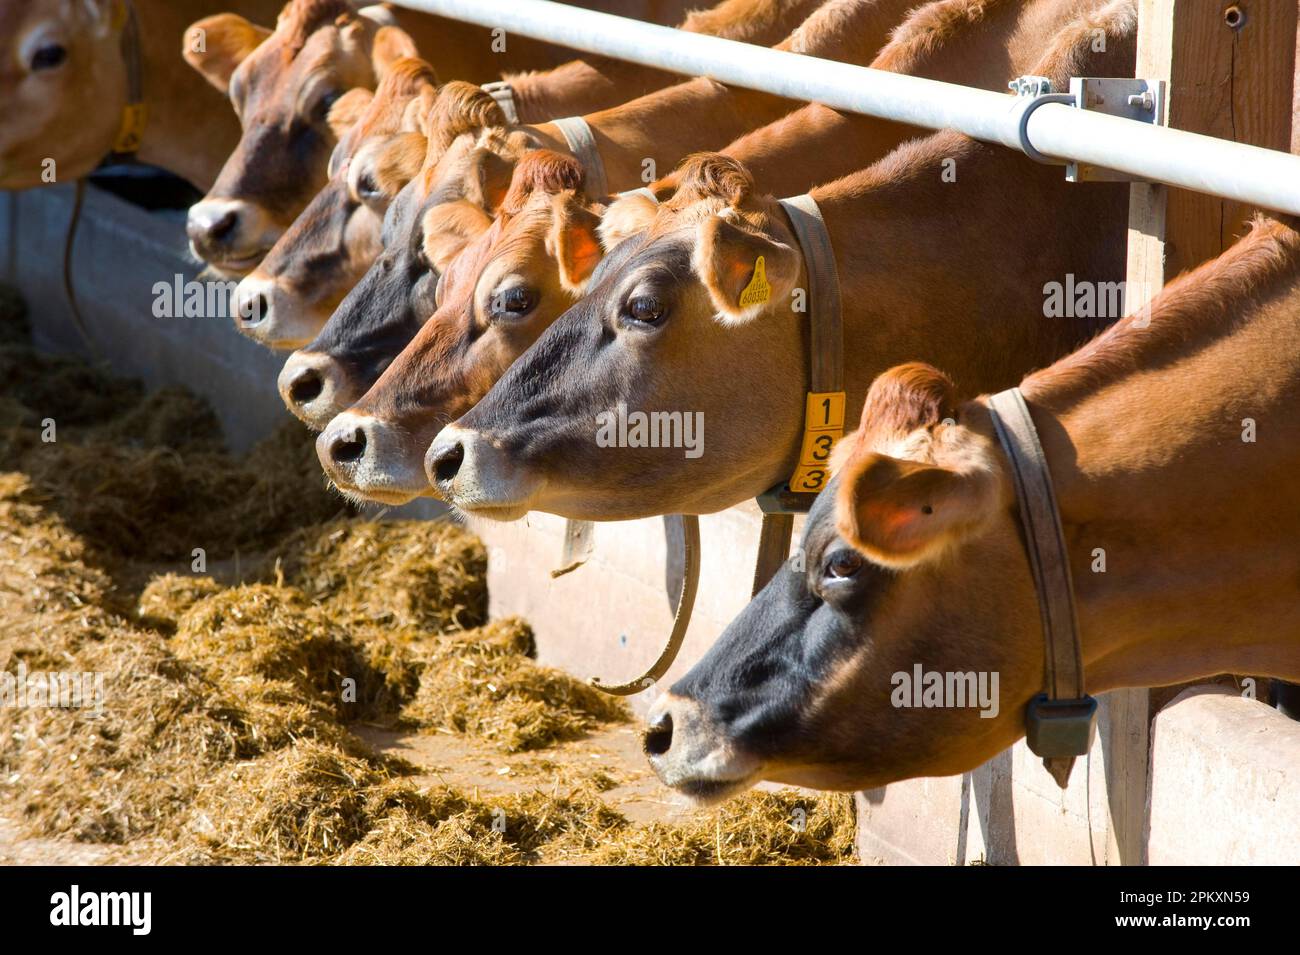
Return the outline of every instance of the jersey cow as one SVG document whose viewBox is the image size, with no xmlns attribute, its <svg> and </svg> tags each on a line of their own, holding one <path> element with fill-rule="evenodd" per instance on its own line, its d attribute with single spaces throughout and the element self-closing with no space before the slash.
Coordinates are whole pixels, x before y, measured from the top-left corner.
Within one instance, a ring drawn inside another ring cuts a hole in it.
<svg viewBox="0 0 1300 955">
<path fill-rule="evenodd" d="M 450 266 L 438 295 L 439 308 L 359 403 L 333 420 L 317 442 L 318 452 L 327 474 L 348 494 L 390 502 L 432 492 L 422 466 L 425 452 L 442 425 L 469 410 L 504 371 L 564 309 L 565 303 L 583 287 L 603 253 L 590 215 L 602 210 L 579 197 L 571 201 L 587 213 L 560 215 L 542 205 L 535 210 L 531 226 L 514 220 L 476 240 Z M 1027 33 L 1018 16 L 1030 12 L 1016 3 L 982 4 L 983 17 L 967 17 L 961 30 L 943 12 L 971 13 L 969 0 L 946 0 L 923 8 L 898 30 L 878 60 L 909 71 L 941 72 L 948 59 L 969 61 L 980 81 L 1002 87 Z M 814 106 L 802 128 L 781 120 L 786 138 L 764 138 L 753 151 L 770 174 L 786 182 L 797 176 L 832 180 L 860 155 L 867 163 L 894 132 L 881 130 L 871 123 L 844 123 L 834 112 Z M 615 202 L 598 229 L 606 249 L 625 237 L 619 230 L 639 231 L 634 215 L 618 214 L 620 207 L 647 201 L 636 192 Z M 312 392 L 303 410 L 317 411 L 322 424 L 349 394 Z M 814 136 L 833 133 L 841 148 L 801 156 L 801 132 L 811 126 Z M 526 303 L 523 308 L 501 310 L 491 307 L 508 293 Z M 521 186 L 518 174 L 534 156 L 555 156 L 544 150 L 527 154 L 517 170 L 513 193 Z M 1050 34 L 1038 37 L 1038 55 L 1061 25 L 1058 21 Z M 947 22 L 950 28 L 936 40 L 934 23 Z M 747 151 L 750 135 L 732 147 L 736 153 Z M 568 263 L 557 251 L 581 249 Z M 555 160 L 548 161 L 531 168 L 561 169 Z M 336 386 L 339 375 L 318 378 Z M 1028 22 L 1040 25 L 1045 18 L 1035 14 Z M 515 238 L 532 233 L 532 242 Z"/>
<path fill-rule="evenodd" d="M 798 458 L 805 400 L 809 387 L 807 326 L 795 289 L 807 289 L 807 267 L 784 212 L 771 197 L 756 195 L 743 165 L 724 157 L 702 157 L 689 164 L 677 194 L 660 208 L 645 237 L 623 243 L 599 268 L 584 299 L 557 320 L 469 413 L 441 433 L 428 451 L 427 474 L 446 498 L 464 510 L 510 520 L 536 508 L 576 519 L 621 520 L 670 513 L 708 513 L 756 496 L 790 475 Z M 1070 185 L 1057 169 L 947 131 L 901 147 L 871 168 L 814 190 L 832 241 L 842 294 L 848 413 L 858 412 L 873 375 L 901 360 L 921 358 L 946 368 L 966 395 L 1000 387 L 1067 352 L 1120 313 L 1090 306 L 1053 315 L 1049 287 L 1102 288 L 1122 278 L 1126 191 L 1111 184 Z M 1070 75 L 1131 75 L 1136 15 L 1127 1 L 1072 23 L 1035 71 L 1061 83 Z M 701 414 L 708 430 L 701 455 L 657 446 L 603 447 L 601 422 L 627 412 Z M 769 289 L 765 299 L 745 299 L 761 256 Z M 1106 52 L 1093 51 L 1096 29 L 1107 31 Z M 1013 209 L 1017 228 L 1005 227 Z"/>
<path fill-rule="evenodd" d="M 239 137 L 238 123 L 202 79 L 186 68 L 179 52 L 184 27 L 209 6 L 202 0 L 130 0 L 81 0 L 0 0 L 0 92 L 0 189 L 24 189 L 52 182 L 69 182 L 89 174 L 109 153 L 125 144 L 118 134 L 135 134 L 138 159 L 168 169 L 204 190 L 210 186 Z M 127 123 L 128 71 L 138 56 L 144 125 Z M 228 0 L 232 10 L 255 19 L 271 19 L 284 0 Z M 132 45 L 127 33 L 132 8 L 138 20 L 137 41 Z M 210 115 L 204 123 L 195 122 L 195 115 Z"/>
<path fill-rule="evenodd" d="M 873 384 L 858 430 L 837 454 L 843 463 L 809 515 L 802 542 L 803 568 L 785 565 L 691 670 L 652 706 L 644 747 L 663 782 L 702 799 L 721 798 L 763 779 L 830 789 L 867 789 L 912 777 L 948 775 L 971 770 L 1023 736 L 1026 703 L 1043 689 L 1044 639 L 1009 466 L 984 398 L 958 405 L 951 381 L 930 366 L 911 365 L 891 370 Z M 1076 596 L 1086 692 L 1181 683 L 1230 672 L 1300 679 L 1300 550 L 1300 419 L 1300 235 L 1281 222 L 1263 221 L 1219 258 L 1172 282 L 1147 310 L 1130 316 L 1079 351 L 1020 383 L 1054 484 Z M 930 708 L 900 705 L 899 686 L 919 668 L 925 674 L 997 675 L 996 696 L 975 705 Z M 1097 548 L 1105 550 L 1106 573 L 1094 573 Z"/>
</svg>

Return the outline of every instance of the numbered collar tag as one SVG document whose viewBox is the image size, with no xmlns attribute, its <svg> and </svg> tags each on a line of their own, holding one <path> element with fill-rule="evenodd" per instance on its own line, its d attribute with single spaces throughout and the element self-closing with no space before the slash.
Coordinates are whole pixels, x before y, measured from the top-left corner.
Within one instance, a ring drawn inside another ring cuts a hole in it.
<svg viewBox="0 0 1300 955">
<path fill-rule="evenodd" d="M 738 304 L 742 308 L 747 308 L 765 303 L 770 300 L 772 290 L 766 276 L 765 257 L 760 255 L 755 262 L 752 278 L 740 295 Z"/>
<path fill-rule="evenodd" d="M 131 103 L 124 108 L 119 129 L 114 141 L 113 148 L 114 153 L 124 155 L 134 154 L 139 151 L 143 135 L 147 122 L 147 106 L 142 103 Z"/>
<path fill-rule="evenodd" d="M 845 392 L 834 392 L 808 392 L 806 400 L 804 432 L 800 452 L 799 462 L 789 481 L 790 491 L 806 493 L 819 493 L 829 480 L 829 461 L 835 444 L 843 434 L 845 403 Z"/>
</svg>

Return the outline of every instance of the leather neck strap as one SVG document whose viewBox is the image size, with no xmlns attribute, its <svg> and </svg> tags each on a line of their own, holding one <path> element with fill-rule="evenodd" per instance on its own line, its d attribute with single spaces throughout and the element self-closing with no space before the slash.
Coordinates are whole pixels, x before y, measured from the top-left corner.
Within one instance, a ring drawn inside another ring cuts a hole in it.
<svg viewBox="0 0 1300 955">
<path fill-rule="evenodd" d="M 585 170 L 584 192 L 591 198 L 602 198 L 608 195 L 608 186 L 604 166 L 589 124 L 581 117 L 567 117 L 551 121 L 560 130 L 566 141 L 572 154 L 581 162 Z"/>
<path fill-rule="evenodd" d="M 1008 458 L 1016 492 L 1026 549 L 1038 598 L 1045 645 L 1045 692 L 1031 701 L 1026 715 L 1028 747 L 1044 759 L 1044 765 L 1064 789 L 1075 758 L 1087 754 L 1095 730 L 1096 701 L 1085 693 L 1082 658 L 1069 558 L 1050 472 L 1029 409 L 1018 387 L 991 396 L 988 405 L 994 427 Z"/>
<path fill-rule="evenodd" d="M 520 121 L 514 95 L 514 90 L 510 83 L 505 81 L 497 81 L 484 84 L 480 87 L 493 98 L 501 109 L 508 123 L 512 125 L 518 125 Z"/>
<path fill-rule="evenodd" d="M 114 13 L 114 29 L 121 29 L 121 50 L 126 70 L 127 84 L 127 102 L 124 108 L 119 128 L 107 161 L 117 163 L 133 160 L 139 151 L 147 119 L 147 109 L 144 102 L 143 87 L 143 70 L 139 21 L 133 0 L 118 0 Z"/>
<path fill-rule="evenodd" d="M 798 240 L 807 268 L 807 305 L 810 327 L 810 389 L 806 399 L 804 432 L 801 438 L 799 462 L 789 481 L 759 496 L 758 502 L 763 514 L 752 592 L 755 596 L 775 574 L 788 556 L 793 532 L 793 514 L 807 512 L 813 498 L 829 481 L 829 457 L 834 444 L 842 434 L 844 421 L 842 308 L 839 279 L 831 240 L 818 204 L 807 194 L 780 201 Z"/>
</svg>

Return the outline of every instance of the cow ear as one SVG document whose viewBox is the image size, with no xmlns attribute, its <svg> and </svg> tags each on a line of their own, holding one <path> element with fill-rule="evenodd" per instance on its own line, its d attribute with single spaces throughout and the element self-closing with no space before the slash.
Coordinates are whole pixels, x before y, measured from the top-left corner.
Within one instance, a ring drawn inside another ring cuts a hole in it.
<svg viewBox="0 0 1300 955">
<path fill-rule="evenodd" d="M 228 93 L 230 78 L 238 66 L 274 31 L 259 26 L 236 14 L 224 13 L 205 18 L 194 23 L 185 32 L 183 40 L 183 56 L 187 63 L 204 77 L 211 85 L 224 94 Z"/>
<path fill-rule="evenodd" d="M 466 197 L 475 202 L 490 215 L 495 215 L 508 193 L 513 177 L 515 163 L 506 157 L 501 156 L 489 148 L 479 148 L 474 151 L 466 177 Z"/>
<path fill-rule="evenodd" d="M 599 234 L 602 243 L 606 251 L 611 251 L 622 242 L 645 231 L 653 224 L 658 212 L 658 205 L 642 193 L 637 192 L 620 196 L 611 203 L 602 219 Z"/>
<path fill-rule="evenodd" d="M 552 203 L 554 222 L 550 236 L 550 242 L 558 265 L 561 283 L 565 290 L 576 295 L 580 294 L 602 257 L 602 249 L 598 234 L 601 220 L 571 194 L 553 197 Z"/>
<path fill-rule="evenodd" d="M 800 256 L 792 247 L 740 228 L 719 216 L 711 216 L 701 224 L 693 260 L 694 267 L 707 289 L 723 322 L 742 322 L 752 319 L 774 302 L 787 301 L 799 274 Z"/>
<path fill-rule="evenodd" d="M 889 567 L 905 567 L 933 558 L 984 523 L 996 510 L 996 483 L 992 471 L 980 469 L 961 472 L 935 465 L 897 458 L 868 451 L 850 459 L 840 472 L 836 503 L 837 528 L 843 539 L 876 562 Z"/>
<path fill-rule="evenodd" d="M 418 58 L 419 54 L 414 41 L 404 30 L 395 26 L 384 26 L 377 31 L 372 48 L 372 64 L 377 78 L 382 80 L 394 63 L 404 58 Z"/>
<path fill-rule="evenodd" d="M 327 121 L 336 139 L 341 139 L 363 115 L 373 100 L 373 92 L 363 88 L 353 88 L 340 96 L 330 108 Z"/>
<path fill-rule="evenodd" d="M 400 128 L 404 131 L 416 132 L 427 139 L 430 130 L 429 121 L 429 116 L 437 96 L 437 88 L 425 85 L 421 87 L 416 96 L 409 102 L 405 108 Z"/>
<path fill-rule="evenodd" d="M 423 223 L 424 235 L 423 246 L 425 257 L 440 272 L 445 271 L 457 255 L 471 242 L 492 227 L 493 219 L 473 202 L 460 200 L 433 206 L 426 212 Z"/>
</svg>

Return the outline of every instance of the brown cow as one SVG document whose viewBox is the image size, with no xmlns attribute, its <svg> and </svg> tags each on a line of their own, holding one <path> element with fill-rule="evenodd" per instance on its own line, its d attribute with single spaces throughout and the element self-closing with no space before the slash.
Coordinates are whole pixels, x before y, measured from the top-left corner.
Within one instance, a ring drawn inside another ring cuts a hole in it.
<svg viewBox="0 0 1300 955">
<path fill-rule="evenodd" d="M 364 497 L 375 486 L 385 502 L 432 492 L 422 473 L 423 455 L 442 424 L 467 411 L 513 360 L 559 315 L 564 296 L 541 296 L 527 323 L 528 335 L 495 336 L 490 352 L 468 342 L 485 324 L 467 316 L 466 302 L 450 308 L 445 293 L 438 311 L 359 404 L 333 421 L 317 444 L 324 468 L 340 487 Z M 1056 3 L 1058 23 L 1041 16 L 1046 4 L 1030 5 L 981 3 L 978 17 L 967 0 L 945 0 L 922 9 L 899 29 L 878 60 L 908 71 L 952 74 L 942 66 L 949 58 L 970 63 L 977 81 L 1002 88 L 1011 69 L 1007 56 L 1023 57 L 1026 38 L 1035 36 L 1022 19 L 1042 32 L 1045 19 L 1052 32 L 1037 35 L 1039 54 L 1060 28 L 1060 8 L 1078 5 Z M 803 113 L 812 138 L 838 139 L 838 147 L 802 155 L 801 127 L 782 119 L 785 141 L 763 136 L 752 152 L 775 177 L 787 182 L 796 177 L 832 179 L 863 156 L 862 165 L 904 128 L 858 116 L 849 121 L 824 108 L 811 107 Z M 327 365 L 320 354 L 304 353 L 289 364 L 281 381 L 303 381 L 294 366 L 298 361 L 317 372 L 314 381 L 327 383 L 304 402 L 289 400 L 309 422 L 320 428 L 339 408 L 359 376 L 349 367 L 346 349 L 337 364 Z M 518 275 L 552 275 L 556 267 L 539 241 L 532 246 L 543 259 L 535 263 L 527 260 L 528 246 L 511 247 L 506 257 Z M 615 211 L 632 203 L 654 206 L 638 196 L 618 200 L 605 217 L 600 230 L 607 247 L 617 242 L 630 216 L 615 216 Z M 966 15 L 962 29 L 940 14 L 954 10 Z M 478 241 L 474 268 L 481 268 L 487 246 Z M 458 274 L 465 272 L 464 252 L 450 267 Z M 744 137 L 732 150 L 745 153 L 752 137 Z M 934 35 L 936 20 L 950 27 L 941 38 Z M 475 286 L 462 277 L 467 292 Z"/>
<path fill-rule="evenodd" d="M 477 90 L 454 83 L 444 87 L 435 110 L 435 133 L 426 170 L 393 205 L 390 227 L 396 244 L 387 251 L 394 261 L 371 269 L 309 347 L 291 357 L 280 377 L 281 392 L 292 411 L 318 426 L 364 392 L 434 311 L 432 293 L 439 269 L 492 224 L 488 209 L 495 209 L 508 188 L 514 159 L 529 152 L 523 131 L 483 127 L 501 119 L 497 105 Z M 698 122 L 684 129 L 672 107 L 682 97 L 706 93 L 714 108 L 735 119 L 728 93 L 716 84 L 695 81 L 628 104 L 628 119 L 616 121 L 619 128 L 641 127 L 640 150 L 657 150 L 652 125 L 677 145 L 698 131 Z M 884 35 L 883 16 L 888 7 L 865 0 L 835 0 L 786 42 L 827 52 L 833 47 L 831 25 L 854 36 L 853 50 L 864 46 L 863 36 Z M 637 179 L 614 185 L 635 186 Z M 514 138 L 514 146 L 498 142 Z"/>
<path fill-rule="evenodd" d="M 382 220 L 391 201 L 418 171 L 427 149 L 422 120 L 437 89 L 432 66 L 417 58 L 403 58 L 391 64 L 373 97 L 361 89 L 348 95 L 370 98 L 362 116 L 343 137 L 331 160 L 332 177 L 260 264 L 236 289 L 234 313 L 239 330 L 260 343 L 277 348 L 298 347 L 312 340 L 327 317 L 380 253 Z"/>
<path fill-rule="evenodd" d="M 229 92 L 245 132 L 207 197 L 193 207 L 187 227 L 195 254 L 228 273 L 246 274 L 327 181 L 327 158 L 346 122 L 330 121 L 328 104 L 353 88 L 374 89 L 377 79 L 371 46 L 380 25 L 398 25 L 442 76 L 484 81 L 498 79 L 502 68 L 551 67 L 570 58 L 561 48 L 512 36 L 502 54 L 489 30 L 380 4 L 354 11 L 350 0 L 290 0 L 272 31 L 226 13 L 194 23 L 189 33 L 205 37 L 203 48 L 187 43 L 186 58 L 218 89 Z M 589 101 L 606 105 L 621 99 L 608 83 L 591 83 L 590 72 L 605 70 L 632 89 L 654 87 L 670 80 L 660 71 L 588 57 L 588 67 L 576 63 L 566 74 L 571 82 L 585 83 Z M 683 13 L 688 0 L 645 4 L 644 0 L 586 0 L 585 5 L 623 14 L 647 11 L 675 22 Z M 527 95 L 537 81 L 521 79 L 524 110 L 545 107 L 544 98 Z M 766 0 L 798 6 L 810 0 Z"/>
<path fill-rule="evenodd" d="M 317 441 L 317 451 L 327 475 L 345 495 L 393 504 L 403 503 L 430 490 L 423 468 L 423 451 L 444 424 L 472 407 L 513 361 L 578 297 L 602 256 L 598 229 L 603 208 L 582 194 L 583 169 L 575 159 L 539 149 L 526 155 L 515 168 L 511 189 L 493 226 L 475 240 L 443 273 L 437 294 L 438 309 L 411 346 L 404 350 L 360 403 L 332 420 Z"/>
<path fill-rule="evenodd" d="M 475 408 L 438 437 L 427 456 L 428 473 L 444 496 L 463 509 L 508 520 L 535 508 L 579 519 L 618 520 L 668 513 L 708 513 L 756 496 L 790 475 L 798 458 L 808 380 L 806 317 L 796 310 L 795 288 L 806 288 L 806 266 L 784 214 L 771 198 L 755 195 L 746 171 L 732 159 L 695 160 L 645 236 L 622 244 L 601 269 L 583 300 L 554 323 Z M 814 190 L 832 238 L 842 291 L 848 414 L 857 413 L 873 375 L 901 359 L 922 358 L 944 366 L 967 394 L 997 388 L 1066 352 L 1119 313 L 1049 318 L 1045 292 L 1052 283 L 1093 285 L 1122 277 L 1126 189 L 1107 184 L 1069 185 L 1057 169 L 953 133 L 940 133 L 900 148 L 870 169 Z M 1060 83 L 1081 68 L 1086 75 L 1123 75 L 1133 68 L 1134 5 L 1118 2 L 1071 25 L 1035 71 Z M 680 449 L 599 447 L 597 421 L 618 409 L 704 414 L 709 434 L 702 457 L 687 457 Z M 760 255 L 765 259 L 771 299 L 756 305 L 739 304 Z M 1095 29 L 1107 30 L 1106 53 L 1092 52 Z"/>
<path fill-rule="evenodd" d="M 0 0 L 0 129 L 0 189 L 26 189 L 54 181 L 69 182 L 87 175 L 113 150 L 127 103 L 127 63 L 122 38 L 125 25 L 125 0 Z M 203 0 L 132 0 L 139 22 L 139 50 L 146 121 L 137 153 L 139 160 L 168 169 L 206 190 L 239 139 L 239 126 L 210 88 L 184 64 L 177 51 L 183 29 L 209 5 Z M 273 17 L 283 0 L 230 0 L 229 7 L 256 19 Z M 205 123 L 195 123 L 195 115 L 211 114 Z"/>
<path fill-rule="evenodd" d="M 723 798 L 761 779 L 834 789 L 873 788 L 910 777 L 951 775 L 976 767 L 1023 736 L 1025 706 L 1043 688 L 1044 640 L 1009 467 L 984 399 L 958 405 L 951 381 L 930 366 L 911 365 L 891 370 L 873 384 L 858 430 L 839 452 L 843 465 L 810 514 L 801 546 L 805 569 L 786 565 L 698 662 L 652 709 L 644 747 L 663 781 L 701 799 Z M 1300 235 L 1278 222 L 1263 221 L 1221 257 L 1170 283 L 1148 310 L 1135 313 L 1076 353 L 1021 383 L 1051 474 L 1072 566 L 1087 692 L 1176 684 L 1234 672 L 1300 679 L 1300 549 L 1300 418 Z M 909 708 L 898 690 L 918 665 L 927 673 L 998 676 L 988 707 Z M 1105 573 L 1094 572 L 1097 548 L 1105 551 Z"/>
</svg>

